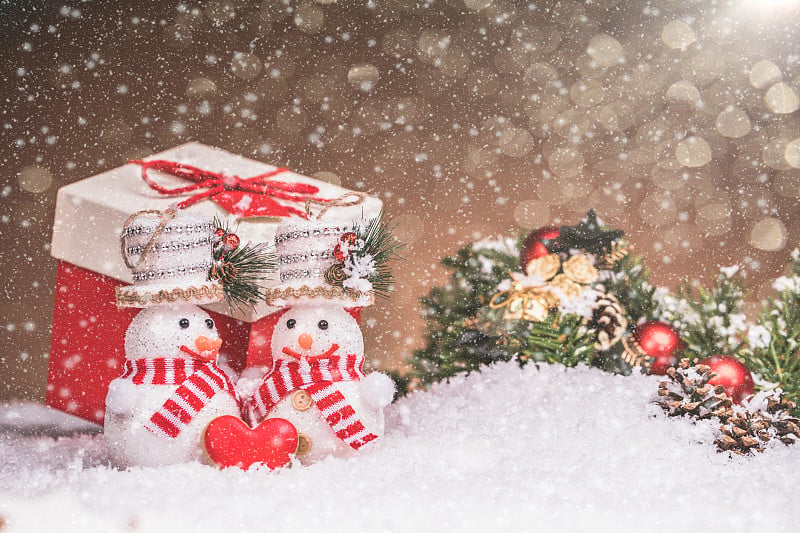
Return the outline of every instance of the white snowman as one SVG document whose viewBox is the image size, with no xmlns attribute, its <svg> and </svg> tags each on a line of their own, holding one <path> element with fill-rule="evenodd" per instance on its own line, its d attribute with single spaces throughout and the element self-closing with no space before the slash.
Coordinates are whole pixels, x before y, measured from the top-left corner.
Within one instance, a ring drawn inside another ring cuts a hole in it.
<svg viewBox="0 0 800 533">
<path fill-rule="evenodd" d="M 201 443 L 203 432 L 212 419 L 225 415 L 239 416 L 239 408 L 230 379 L 215 363 L 222 343 L 210 314 L 189 303 L 145 308 L 134 318 L 126 333 L 125 340 L 126 372 L 110 384 L 106 400 L 105 437 L 111 461 L 118 467 L 143 466 L 156 466 L 193 461 L 210 462 L 205 455 Z M 176 401 L 173 409 L 164 406 L 183 387 L 182 397 L 196 388 L 187 380 L 194 375 L 203 391 L 215 391 L 208 400 L 195 393 L 195 399 L 187 402 L 190 406 L 181 407 Z M 185 418 L 191 417 L 187 424 L 174 419 Z M 187 415 L 177 415 L 179 408 Z"/>
<path fill-rule="evenodd" d="M 299 433 L 298 456 L 303 463 L 313 462 L 328 456 L 345 457 L 375 444 L 384 433 L 383 408 L 391 402 L 395 391 L 394 384 L 388 376 L 375 372 L 365 375 L 363 371 L 364 350 L 362 333 L 356 320 L 342 307 L 328 304 L 306 304 L 291 308 L 283 315 L 275 328 L 271 343 L 271 351 L 275 361 L 272 372 L 266 376 L 254 399 L 256 419 L 271 418 L 282 418 L 290 421 Z"/>
<path fill-rule="evenodd" d="M 111 382 L 107 395 L 104 433 L 110 460 L 117 467 L 158 466 L 193 461 L 212 463 L 206 456 L 202 444 L 203 432 L 210 421 L 222 415 L 240 416 L 240 407 L 232 380 L 216 363 L 222 342 L 210 315 L 195 305 L 219 301 L 223 296 L 221 284 L 207 279 L 212 257 L 212 224 L 203 218 L 183 213 L 170 212 L 161 216 L 145 213 L 132 216 L 123 229 L 123 257 L 132 271 L 134 284 L 117 289 L 117 305 L 144 308 L 133 319 L 125 334 L 125 363 L 122 375 Z"/>
<path fill-rule="evenodd" d="M 386 375 L 374 372 L 367 375 L 363 372 L 364 343 L 359 324 L 347 309 L 369 305 L 373 298 L 365 279 L 358 279 L 359 288 L 346 288 L 340 275 L 336 280 L 329 273 L 336 270 L 343 271 L 350 253 L 357 247 L 363 252 L 368 248 L 358 242 L 357 227 L 351 220 L 286 220 L 279 225 L 275 236 L 281 284 L 267 290 L 267 303 L 285 308 L 274 329 L 270 346 L 273 365 L 247 403 L 252 424 L 268 418 L 284 418 L 295 426 L 299 435 L 297 454 L 302 463 L 313 462 L 328 456 L 345 457 L 375 445 L 384 434 L 383 408 L 391 402 L 395 390 L 393 381 Z"/>
</svg>

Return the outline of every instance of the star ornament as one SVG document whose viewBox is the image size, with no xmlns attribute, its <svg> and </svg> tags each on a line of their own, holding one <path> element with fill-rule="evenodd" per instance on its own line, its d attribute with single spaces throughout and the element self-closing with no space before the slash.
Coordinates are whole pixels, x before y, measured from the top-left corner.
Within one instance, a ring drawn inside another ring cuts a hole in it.
<svg viewBox="0 0 800 533">
<path fill-rule="evenodd" d="M 572 249 L 578 249 L 592 254 L 599 257 L 603 256 L 612 250 L 612 244 L 620 239 L 624 234 L 624 230 L 605 229 L 597 217 L 593 207 L 577 226 L 562 226 L 558 236 L 546 246 L 552 253 L 567 252 Z"/>
</svg>

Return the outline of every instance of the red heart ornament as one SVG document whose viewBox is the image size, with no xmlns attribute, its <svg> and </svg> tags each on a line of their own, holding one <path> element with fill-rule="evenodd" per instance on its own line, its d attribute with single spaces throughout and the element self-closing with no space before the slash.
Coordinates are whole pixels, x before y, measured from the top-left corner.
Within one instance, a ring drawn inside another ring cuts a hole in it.
<svg viewBox="0 0 800 533">
<path fill-rule="evenodd" d="M 226 415 L 212 420 L 206 428 L 203 438 L 203 444 L 207 454 L 215 464 L 223 468 L 236 466 L 246 470 L 254 464 L 261 463 L 272 469 L 284 466 L 289 463 L 291 455 L 295 453 L 298 445 L 298 434 L 296 429 L 289 421 L 279 418 L 267 419 L 253 429 L 236 416 Z"/>
</svg>

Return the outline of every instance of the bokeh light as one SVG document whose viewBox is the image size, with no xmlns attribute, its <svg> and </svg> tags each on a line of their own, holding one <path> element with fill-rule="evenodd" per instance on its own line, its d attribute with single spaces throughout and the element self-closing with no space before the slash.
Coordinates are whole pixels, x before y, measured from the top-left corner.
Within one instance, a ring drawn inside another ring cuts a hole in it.
<svg viewBox="0 0 800 533">
<path fill-rule="evenodd" d="M 786 243 L 786 229 L 781 220 L 773 217 L 768 217 L 760 220 L 753 226 L 750 235 L 750 243 L 755 247 L 762 250 L 771 251 L 776 251 L 785 247 Z"/>
<path fill-rule="evenodd" d="M 768 108 L 773 112 L 779 114 L 789 114 L 797 111 L 800 106 L 800 99 L 796 90 L 789 85 L 783 82 L 778 82 L 768 89 L 764 97 L 765 102 Z"/>
<path fill-rule="evenodd" d="M 668 23 L 664 26 L 661 32 L 661 38 L 665 45 L 674 49 L 684 49 L 696 41 L 694 30 L 687 24 L 679 19 Z"/>
<path fill-rule="evenodd" d="M 514 210 L 514 218 L 517 224 L 526 229 L 530 229 L 545 225 L 549 222 L 551 215 L 548 204 L 539 200 L 526 200 L 517 204 Z"/>
<path fill-rule="evenodd" d="M 362 64 L 351 67 L 348 73 L 347 78 L 350 84 L 362 92 L 368 92 L 374 89 L 380 77 L 378 69 L 373 64 Z"/>
<path fill-rule="evenodd" d="M 18 179 L 19 186 L 24 190 L 31 193 L 41 193 L 49 189 L 53 182 L 53 175 L 51 171 L 45 168 L 33 166 L 29 166 L 24 168 L 19 172 Z"/>
<path fill-rule="evenodd" d="M 686 167 L 700 167 L 709 163 L 712 159 L 712 155 L 710 147 L 707 141 L 700 137 L 691 136 L 678 143 L 675 152 L 677 160 Z"/>
<path fill-rule="evenodd" d="M 751 69 L 749 75 L 750 82 L 756 89 L 766 89 L 782 80 L 782 75 L 780 70 L 771 60 L 761 60 L 754 64 Z"/>
</svg>

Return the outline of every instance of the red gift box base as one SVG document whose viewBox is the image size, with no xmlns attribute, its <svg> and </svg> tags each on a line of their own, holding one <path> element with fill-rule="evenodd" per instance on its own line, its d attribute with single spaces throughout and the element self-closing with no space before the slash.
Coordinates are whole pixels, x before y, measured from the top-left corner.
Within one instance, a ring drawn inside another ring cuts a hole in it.
<svg viewBox="0 0 800 533">
<path fill-rule="evenodd" d="M 129 324 L 139 310 L 134 308 L 117 308 L 115 301 L 115 288 L 125 284 L 114 279 L 59 260 L 58 266 L 46 401 L 49 406 L 99 424 L 103 423 L 106 396 L 110 382 L 121 375 L 124 361 L 124 337 Z M 285 311 L 281 310 L 250 324 L 221 314 L 209 311 L 224 342 L 221 351 L 226 363 L 239 373 L 247 366 L 272 366 L 270 343 L 274 327 Z M 348 310 L 359 322 L 361 308 L 353 308 Z"/>
<path fill-rule="evenodd" d="M 106 393 L 110 382 L 121 375 L 124 359 L 124 338 L 128 325 L 140 309 L 117 308 L 115 302 L 115 288 L 124 284 L 118 281 L 60 260 L 58 266 L 46 401 L 50 406 L 99 424 L 103 423 Z M 222 351 L 227 357 L 228 364 L 238 372 L 245 367 L 250 336 L 250 324 L 216 313 L 210 312 L 224 341 Z"/>
</svg>

